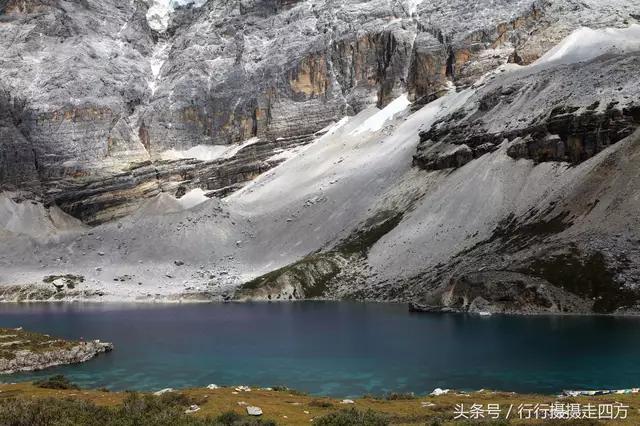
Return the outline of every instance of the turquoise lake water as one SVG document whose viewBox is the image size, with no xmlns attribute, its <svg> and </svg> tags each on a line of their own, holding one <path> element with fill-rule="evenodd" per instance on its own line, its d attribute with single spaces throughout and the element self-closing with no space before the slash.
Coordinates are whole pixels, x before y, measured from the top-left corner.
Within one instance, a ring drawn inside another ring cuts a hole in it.
<svg viewBox="0 0 640 426">
<path fill-rule="evenodd" d="M 101 339 L 115 343 L 115 350 L 83 364 L 56 368 L 31 374 L 18 374 L 0 377 L 1 382 L 12 382 L 63 373 L 81 386 L 144 390 L 201 386 L 209 384 L 269 386 L 282 385 L 316 394 L 343 396 L 410 391 L 423 394 L 437 387 L 473 390 L 488 388 L 509 391 L 555 393 L 563 389 L 640 387 L 640 320 L 631 318 L 597 317 L 556 317 L 478 316 L 446 314 L 410 314 L 405 305 L 315 302 L 274 304 L 206 304 L 169 306 L 65 304 L 0 305 L 0 327 L 18 327 L 68 338 Z"/>
</svg>

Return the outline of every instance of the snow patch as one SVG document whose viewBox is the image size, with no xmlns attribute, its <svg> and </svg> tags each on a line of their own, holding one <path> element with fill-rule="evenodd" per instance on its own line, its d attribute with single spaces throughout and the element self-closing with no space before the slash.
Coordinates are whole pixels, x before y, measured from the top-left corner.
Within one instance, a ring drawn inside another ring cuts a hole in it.
<svg viewBox="0 0 640 426">
<path fill-rule="evenodd" d="M 304 150 L 271 171 L 260 176 L 243 188 L 225 199 L 229 206 L 242 205 L 245 213 L 270 215 L 282 208 L 284 198 L 289 205 L 317 197 L 330 197 L 340 205 L 362 203 L 367 204 L 375 198 L 372 185 L 391 186 L 399 176 L 411 168 L 411 159 L 419 140 L 418 135 L 420 128 L 428 126 L 446 113 L 461 106 L 473 92 L 468 90 L 458 93 L 452 92 L 427 105 L 404 121 L 398 121 L 398 126 L 392 135 L 382 138 L 376 132 L 399 112 L 404 110 L 409 103 L 405 94 L 381 110 L 375 107 L 367 108 L 355 116 L 342 119 L 331 131 L 315 141 Z M 362 188 L 367 188 L 371 193 L 356 200 L 352 194 L 361 193 Z M 342 210 L 330 213 L 337 216 L 343 214 Z M 337 220 L 333 225 L 340 226 Z"/>
<path fill-rule="evenodd" d="M 154 31 L 163 32 L 167 30 L 171 17 L 171 15 L 174 11 L 176 7 L 192 4 L 199 7 L 206 3 L 206 0 L 146 0 L 146 2 L 149 7 L 146 16 L 149 25 Z"/>
<path fill-rule="evenodd" d="M 350 133 L 355 135 L 367 132 L 375 132 L 383 128 L 384 124 L 388 121 L 394 118 L 395 115 L 405 110 L 411 103 L 408 98 L 408 94 L 403 94 L 377 113 L 370 117 Z"/>
<path fill-rule="evenodd" d="M 146 16 L 149 26 L 154 30 L 160 32 L 166 31 L 170 20 L 170 16 L 173 11 L 170 0 L 148 0 L 149 7 Z"/>
<path fill-rule="evenodd" d="M 422 4 L 424 0 L 407 0 L 407 11 L 410 16 L 414 16 L 417 12 L 418 6 Z"/>
<path fill-rule="evenodd" d="M 608 28 L 596 30 L 584 27 L 578 29 L 573 32 L 557 45 L 535 62 L 534 65 L 549 64 L 565 64 L 582 62 L 590 60 L 607 53 L 625 53 L 640 50 L 640 25 L 634 24 L 625 29 Z"/>
<path fill-rule="evenodd" d="M 161 69 L 164 64 L 168 58 L 171 46 L 171 44 L 167 42 L 162 42 L 155 46 L 153 53 L 150 60 L 150 64 L 152 73 L 152 77 L 149 82 L 149 86 L 153 95 L 157 88 L 157 81 L 160 75 Z"/>
<path fill-rule="evenodd" d="M 203 161 L 212 161 L 220 159 L 227 159 L 233 157 L 242 149 L 259 141 L 259 138 L 251 138 L 239 144 L 227 145 L 197 145 L 187 150 L 181 151 L 173 149 L 167 150 L 160 154 L 163 160 L 191 159 L 195 159 Z"/>
<path fill-rule="evenodd" d="M 184 195 L 177 200 L 184 209 L 189 209 L 196 206 L 201 204 L 211 199 L 205 195 L 205 191 L 200 188 L 195 188 Z"/>
<path fill-rule="evenodd" d="M 176 213 L 188 210 L 210 200 L 205 194 L 205 191 L 199 188 L 196 188 L 188 192 L 179 199 L 170 194 L 164 192 L 144 202 L 136 212 L 134 216 L 138 219 L 143 219 L 150 217 Z"/>
</svg>

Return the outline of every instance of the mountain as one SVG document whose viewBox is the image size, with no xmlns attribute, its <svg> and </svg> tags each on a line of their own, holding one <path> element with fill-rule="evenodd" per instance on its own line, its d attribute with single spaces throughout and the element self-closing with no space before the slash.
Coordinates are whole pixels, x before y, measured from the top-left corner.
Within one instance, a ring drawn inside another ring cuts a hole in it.
<svg viewBox="0 0 640 426">
<path fill-rule="evenodd" d="M 193 299 L 283 300 L 320 297 L 413 302 L 418 309 L 451 311 L 632 313 L 638 310 L 640 263 L 638 149 L 640 109 L 636 70 L 640 61 L 640 1 L 502 0 L 462 1 L 318 1 L 264 0 L 173 2 L 162 0 L 7 0 L 0 2 L 0 136 L 0 239 L 0 281 L 6 299 L 188 300 Z M 42 278 L 69 274 L 84 279 L 71 289 L 52 288 Z"/>
</svg>

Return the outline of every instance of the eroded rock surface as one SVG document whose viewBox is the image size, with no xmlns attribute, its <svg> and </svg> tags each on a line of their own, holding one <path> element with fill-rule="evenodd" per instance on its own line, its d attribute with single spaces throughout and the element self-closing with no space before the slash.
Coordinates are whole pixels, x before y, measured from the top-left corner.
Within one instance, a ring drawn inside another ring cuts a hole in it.
<svg viewBox="0 0 640 426">
<path fill-rule="evenodd" d="M 437 310 L 544 313 L 632 313 L 640 311 L 639 178 L 638 81 L 640 38 L 636 0 L 461 1 L 303 1 L 181 2 L 159 11 L 167 2 L 28 0 L 1 3 L 0 44 L 6 53 L 0 60 L 0 184 L 11 191 L 0 194 L 0 279 L 2 300 L 129 300 L 133 301 L 334 298 L 412 302 Z M 63 277 L 84 277 L 69 288 Z M 66 214 L 97 227 L 88 228 Z"/>
<path fill-rule="evenodd" d="M 512 158 L 528 158 L 537 162 L 558 161 L 576 164 L 586 160 L 611 145 L 632 134 L 640 125 L 639 87 L 632 72 L 640 63 L 640 54 L 634 52 L 596 58 L 590 61 L 556 66 L 543 64 L 493 76 L 492 81 L 477 91 L 464 108 L 456 111 L 436 125 L 420 134 L 421 142 L 414 160 L 417 165 L 428 170 L 435 170 L 461 166 L 495 149 L 504 142 L 509 144 L 508 153 Z"/>
<path fill-rule="evenodd" d="M 372 105 L 384 106 L 405 91 L 420 105 L 442 96 L 451 85 L 468 86 L 484 73 L 508 61 L 529 64 L 579 25 L 620 26 L 628 23 L 630 2 L 582 4 L 571 0 L 477 2 L 471 5 L 461 0 L 441 4 L 423 1 L 289 1 L 285 2 L 121 1 L 9 0 L 0 4 L 0 78 L 0 185 L 5 189 L 26 189 L 88 223 L 99 223 L 129 214 L 145 199 L 163 192 L 177 194 L 195 186 L 216 194 L 226 194 L 277 163 L 265 161 L 280 148 L 282 137 L 295 145 L 329 124 Z M 161 161 L 163 151 L 234 144 L 256 137 L 262 141 L 262 153 L 213 163 L 189 160 L 168 163 Z M 469 153 L 459 153 L 439 161 L 438 167 L 463 164 Z"/>
</svg>

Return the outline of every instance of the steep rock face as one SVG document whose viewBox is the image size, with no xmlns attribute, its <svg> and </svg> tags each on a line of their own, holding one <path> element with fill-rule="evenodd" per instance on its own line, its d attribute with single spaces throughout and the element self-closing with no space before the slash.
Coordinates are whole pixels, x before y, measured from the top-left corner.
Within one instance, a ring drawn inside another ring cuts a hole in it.
<svg viewBox="0 0 640 426">
<path fill-rule="evenodd" d="M 542 279 L 511 271 L 481 271 L 455 277 L 449 283 L 426 299 L 423 304 L 413 304 L 410 309 L 420 312 L 466 312 L 479 313 L 483 312 L 498 313 L 541 313 L 582 312 L 590 310 L 591 303 L 569 292 L 554 286 Z"/>
<path fill-rule="evenodd" d="M 16 125 L 20 121 L 21 105 L 10 97 L 7 92 L 0 89 L 0 147 L 0 180 L 2 187 L 14 189 L 20 187 L 37 193 L 41 191 L 35 152 L 32 146 L 20 131 Z"/>
<path fill-rule="evenodd" d="M 385 2 L 367 3 L 367 16 L 362 15 L 364 8 L 359 2 L 351 2 L 338 7 L 329 3 L 314 5 L 304 2 L 284 6 L 262 2 L 233 3 L 209 2 L 194 14 L 192 21 L 174 28 L 170 54 L 162 69 L 158 89 L 144 118 L 154 150 L 184 149 L 203 144 L 227 144 L 255 137 L 266 138 L 286 137 L 312 133 L 348 114 L 378 102 L 378 92 L 385 92 L 380 103 L 387 102 L 402 91 L 399 82 L 406 77 L 415 25 Z M 356 33 L 355 22 L 361 27 Z"/>
<path fill-rule="evenodd" d="M 2 112 L 2 188 L 28 189 L 88 222 L 97 223 L 131 213 L 142 199 L 183 186 L 206 182 L 205 190 L 227 192 L 268 168 L 268 162 L 251 160 L 235 172 L 196 162 L 159 163 L 165 150 L 187 150 L 193 147 L 234 144 L 255 137 L 276 148 L 278 139 L 300 140 L 348 114 L 356 113 L 371 105 L 383 106 L 405 91 L 421 105 L 442 95 L 451 84 L 466 86 L 488 70 L 509 60 L 529 63 L 574 27 L 585 23 L 621 25 L 624 6 L 592 5 L 588 14 L 585 6 L 568 0 L 480 2 L 472 6 L 461 0 L 439 5 L 428 2 L 378 0 L 371 2 L 248 1 L 234 2 L 101 1 L 27 0 L 3 2 L 0 23 L 1 47 L 5 53 L 0 61 L 3 91 Z M 544 42 L 533 43 L 531 33 L 545 32 Z M 218 186 L 214 183 L 219 175 L 229 176 Z M 185 167 L 194 172 L 180 180 Z M 607 13 L 607 20 L 596 18 Z"/>
<path fill-rule="evenodd" d="M 413 162 L 428 171 L 460 166 L 491 151 L 505 141 L 509 143 L 508 154 L 514 158 L 526 158 L 538 161 L 564 161 L 576 164 L 593 156 L 607 147 L 630 135 L 640 124 L 640 105 L 637 100 L 640 94 L 632 70 L 640 65 L 640 56 L 637 52 L 598 58 L 586 63 L 552 66 L 541 64 L 503 75 L 494 75 L 490 83 L 477 92 L 466 106 L 420 134 L 421 142 Z M 468 154 L 452 162 L 447 160 L 462 149 Z"/>
<path fill-rule="evenodd" d="M 138 1 L 123 2 L 10 1 L 3 8 L 0 23 L 0 37 L 3 53 L 0 63 L 3 89 L 6 94 L 0 104 L 4 123 L 10 109 L 11 123 L 22 137 L 3 137 L 3 170 L 31 170 L 29 181 L 19 179 L 1 180 L 2 187 L 12 189 L 29 189 L 35 186 L 24 184 L 38 179 L 41 191 L 37 194 L 54 203 L 66 186 L 66 181 L 102 180 L 118 172 L 128 164 L 150 158 L 132 127 L 132 113 L 150 96 L 145 76 L 150 72 L 147 58 L 154 40 L 145 18 L 146 6 Z M 17 156 L 30 162 L 11 163 Z"/>
</svg>

